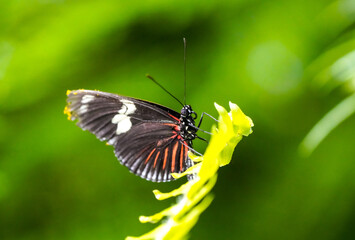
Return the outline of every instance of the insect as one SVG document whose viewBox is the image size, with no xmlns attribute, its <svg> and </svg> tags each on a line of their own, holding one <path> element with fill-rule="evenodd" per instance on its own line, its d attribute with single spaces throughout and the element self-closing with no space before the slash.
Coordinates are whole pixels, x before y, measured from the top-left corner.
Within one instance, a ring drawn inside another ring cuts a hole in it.
<svg viewBox="0 0 355 240">
<path fill-rule="evenodd" d="M 183 106 L 180 113 L 158 104 L 143 100 L 99 91 L 85 90 L 76 90 L 67 92 L 67 105 L 64 111 L 70 120 L 77 120 L 77 125 L 84 130 L 87 130 L 96 135 L 97 138 L 113 146 L 115 155 L 123 165 L 129 168 L 131 172 L 147 180 L 158 182 L 165 182 L 174 180 L 170 173 L 179 173 L 183 172 L 193 164 L 192 160 L 188 157 L 188 151 L 190 150 L 195 152 L 192 147 L 192 141 L 196 138 L 207 141 L 196 134 L 199 129 L 204 114 L 214 119 L 213 117 L 206 113 L 202 113 L 199 124 L 196 127 L 195 122 L 197 115 L 192 109 L 190 105 L 183 104 L 173 95 L 151 77 L 147 76 L 149 78 L 179 102 Z M 186 42 L 184 38 L 184 54 L 186 50 Z M 185 78 L 185 94 L 186 92 L 186 76 Z"/>
<path fill-rule="evenodd" d="M 64 110 L 70 120 L 78 120 L 77 124 L 81 129 L 89 131 L 102 141 L 106 141 L 108 145 L 112 145 L 116 156 L 122 164 L 129 168 L 131 172 L 147 180 L 158 182 L 164 182 L 174 180 L 170 173 L 180 173 L 184 171 L 193 164 L 188 155 L 189 149 L 192 149 L 192 140 L 198 137 L 196 133 L 200 124 L 195 127 L 195 120 L 198 116 L 192 109 L 190 105 L 184 105 L 180 113 L 161 105 L 146 101 L 105 92 L 88 90 L 76 90 L 67 92 L 67 100 L 68 104 Z"/>
</svg>

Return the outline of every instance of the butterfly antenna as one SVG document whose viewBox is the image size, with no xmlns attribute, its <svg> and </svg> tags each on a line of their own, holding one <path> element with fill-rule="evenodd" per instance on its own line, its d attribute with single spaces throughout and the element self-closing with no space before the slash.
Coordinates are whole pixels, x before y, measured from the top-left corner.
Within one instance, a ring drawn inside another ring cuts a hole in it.
<svg viewBox="0 0 355 240">
<path fill-rule="evenodd" d="M 149 74 L 145 74 L 147 75 L 145 76 L 151 80 L 161 88 L 167 93 L 180 103 L 183 107 L 185 105 L 177 98 L 166 89 L 160 84 L 151 76 Z"/>
<path fill-rule="evenodd" d="M 186 38 L 184 36 L 183 40 L 184 46 L 184 105 L 186 105 L 186 50 L 187 46 L 186 42 Z"/>
</svg>

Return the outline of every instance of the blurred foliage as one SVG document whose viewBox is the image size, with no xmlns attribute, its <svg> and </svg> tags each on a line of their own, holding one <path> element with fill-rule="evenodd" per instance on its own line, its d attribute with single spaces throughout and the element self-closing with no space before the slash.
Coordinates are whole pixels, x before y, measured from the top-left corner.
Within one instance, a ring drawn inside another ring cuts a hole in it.
<svg viewBox="0 0 355 240">
<path fill-rule="evenodd" d="M 0 239 L 122 239 L 128 235 L 138 235 L 151 230 L 151 226 L 139 224 L 136 217 L 143 213 L 149 215 L 162 208 L 152 197 L 151 190 L 157 188 L 166 191 L 176 188 L 181 182 L 162 184 L 147 182 L 133 175 L 115 159 L 111 148 L 100 142 L 91 134 L 83 131 L 67 120 L 63 112 L 67 89 L 97 89 L 154 101 L 178 110 L 180 106 L 168 95 L 144 77 L 147 72 L 179 98 L 183 98 L 183 63 L 182 36 L 188 40 L 187 76 L 187 100 L 199 114 L 204 111 L 216 116 L 213 101 L 226 105 L 230 101 L 237 103 L 255 122 L 254 134 L 239 145 L 228 168 L 221 169 L 218 181 L 214 189 L 215 199 L 207 211 L 202 214 L 198 225 L 189 233 L 192 239 L 352 239 L 355 219 L 355 192 L 354 103 L 348 101 L 354 93 L 355 59 L 355 0 L 288 1 L 284 0 L 218 1 L 66 1 L 60 0 L 22 1 L 0 1 Z M 309 154 L 305 156 L 300 155 L 298 149 L 303 139 L 322 123 L 327 123 L 308 146 Z M 208 131 L 213 121 L 206 119 L 201 126 Z M 205 146 L 203 142 L 195 141 L 196 150 L 202 151 Z"/>
</svg>

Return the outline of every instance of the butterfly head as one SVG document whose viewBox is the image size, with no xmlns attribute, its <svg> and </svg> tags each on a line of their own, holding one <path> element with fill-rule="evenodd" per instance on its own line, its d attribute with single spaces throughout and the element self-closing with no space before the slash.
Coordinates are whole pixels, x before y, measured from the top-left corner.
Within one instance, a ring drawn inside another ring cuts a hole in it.
<svg viewBox="0 0 355 240">
<path fill-rule="evenodd" d="M 191 118 L 195 120 L 197 118 L 197 114 L 192 110 L 191 105 L 184 105 L 184 106 L 181 111 L 181 117 L 186 118 Z"/>
</svg>

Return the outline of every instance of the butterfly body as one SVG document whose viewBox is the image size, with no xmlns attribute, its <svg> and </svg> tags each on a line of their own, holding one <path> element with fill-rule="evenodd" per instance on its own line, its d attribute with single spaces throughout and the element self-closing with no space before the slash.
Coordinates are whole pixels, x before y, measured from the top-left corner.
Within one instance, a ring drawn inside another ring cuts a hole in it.
<svg viewBox="0 0 355 240">
<path fill-rule="evenodd" d="M 181 112 L 180 123 L 180 133 L 181 137 L 187 141 L 189 141 L 189 142 L 192 147 L 192 140 L 193 140 L 197 137 L 196 135 L 197 129 L 195 126 L 195 120 L 197 116 L 195 112 L 192 109 L 190 105 L 186 105 L 182 108 Z"/>
<path fill-rule="evenodd" d="M 88 90 L 75 90 L 67 92 L 68 98 L 67 100 L 68 104 L 65 110 L 70 120 L 78 120 L 77 125 L 83 129 L 89 131 L 102 141 L 106 141 L 108 145 L 112 145 L 116 156 L 122 164 L 129 168 L 130 171 L 139 176 L 150 181 L 163 182 L 174 180 L 170 173 L 179 173 L 184 171 L 189 167 L 193 165 L 192 161 L 188 158 L 188 151 L 192 146 L 192 140 L 196 138 L 196 133 L 197 129 L 195 125 L 196 114 L 192 109 L 190 105 L 185 105 L 179 113 L 164 106 L 146 101 L 104 92 Z"/>
</svg>

